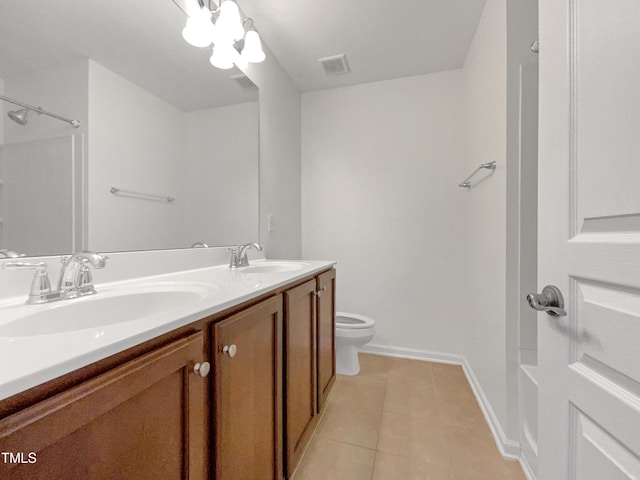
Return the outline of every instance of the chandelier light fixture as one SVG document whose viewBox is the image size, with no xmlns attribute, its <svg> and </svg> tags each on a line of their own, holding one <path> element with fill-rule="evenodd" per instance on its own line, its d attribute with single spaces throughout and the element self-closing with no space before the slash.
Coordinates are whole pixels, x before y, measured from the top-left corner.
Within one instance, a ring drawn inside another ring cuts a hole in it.
<svg viewBox="0 0 640 480">
<path fill-rule="evenodd" d="M 207 2 L 202 0 L 186 0 L 186 12 L 188 17 L 182 33 L 183 38 L 191 45 L 201 48 L 212 47 L 212 54 L 209 62 L 214 66 L 221 69 L 230 69 L 235 65 L 243 67 L 248 63 L 259 63 L 265 60 L 265 54 L 263 50 L 260 37 L 254 27 L 252 18 L 242 20 L 238 4 L 233 0 L 223 0 L 217 5 L 211 0 Z"/>
</svg>

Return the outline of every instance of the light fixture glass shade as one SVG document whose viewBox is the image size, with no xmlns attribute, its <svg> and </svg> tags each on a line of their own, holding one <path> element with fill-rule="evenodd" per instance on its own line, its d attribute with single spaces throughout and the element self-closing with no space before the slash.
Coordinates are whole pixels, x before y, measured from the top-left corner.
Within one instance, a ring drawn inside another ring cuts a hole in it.
<svg viewBox="0 0 640 480">
<path fill-rule="evenodd" d="M 214 46 L 212 54 L 210 58 L 210 62 L 214 67 L 222 69 L 231 69 L 234 65 L 234 49 L 232 45 L 228 44 L 221 44 Z"/>
<path fill-rule="evenodd" d="M 188 17 L 192 17 L 195 16 L 201 12 L 202 8 L 198 0 L 186 0 L 185 3 L 185 9 L 188 16 Z"/>
<path fill-rule="evenodd" d="M 244 35 L 244 30 L 242 23 L 238 6 L 233 0 L 224 0 L 220 8 L 220 15 L 216 23 L 216 40 L 220 43 L 230 43 L 234 41 L 242 39 Z"/>
<path fill-rule="evenodd" d="M 265 60 L 265 54 L 262 48 L 260 37 L 258 33 L 254 30 L 249 30 L 246 34 L 244 42 L 244 46 L 241 53 L 242 58 L 248 62 L 253 63 L 259 63 Z"/>
<path fill-rule="evenodd" d="M 197 47 L 207 47 L 212 43 L 215 33 L 213 24 L 211 20 L 211 13 L 208 9 L 204 8 L 197 13 L 187 19 L 186 25 L 182 32 L 183 38 L 190 44 Z"/>
</svg>

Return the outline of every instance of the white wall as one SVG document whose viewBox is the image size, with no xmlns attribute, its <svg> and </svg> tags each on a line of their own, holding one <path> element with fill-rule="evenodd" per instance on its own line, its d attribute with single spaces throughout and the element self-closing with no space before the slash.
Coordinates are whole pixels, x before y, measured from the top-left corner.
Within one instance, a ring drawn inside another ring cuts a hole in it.
<svg viewBox="0 0 640 480">
<path fill-rule="evenodd" d="M 463 194 L 466 212 L 465 279 L 464 288 L 467 305 L 464 320 L 464 354 L 503 430 L 507 424 L 506 345 L 506 318 L 505 313 L 506 291 L 506 54 L 506 0 L 488 0 L 463 69 L 466 83 L 466 104 L 467 146 L 465 158 L 466 170 L 470 172 L 480 163 L 497 161 L 497 168 L 492 176 Z"/>
<path fill-rule="evenodd" d="M 186 113 L 91 60 L 89 72 L 89 138 L 88 142 L 89 248 L 96 251 L 117 251 L 182 248 L 201 241 L 215 246 L 258 241 L 258 170 L 256 165 L 259 154 L 258 131 L 258 103 L 254 102 Z M 173 196 L 176 200 L 170 203 L 128 198 L 111 194 L 110 186 L 148 193 Z"/>
<path fill-rule="evenodd" d="M 369 315 L 377 321 L 375 345 L 460 354 L 462 349 L 463 279 L 466 271 L 463 264 L 465 195 L 456 187 L 465 172 L 461 162 L 464 153 L 462 132 L 464 100 L 462 71 L 440 73 L 307 93 L 302 95 L 303 207 L 303 258 L 338 259 L 337 310 Z"/>
<path fill-rule="evenodd" d="M 88 188 L 89 193 L 88 212 L 88 247 L 95 251 L 113 251 L 184 247 L 181 228 L 185 204 L 182 159 L 184 155 L 184 114 L 178 109 L 95 62 L 89 61 L 89 95 Z M 134 199 L 114 195 L 109 192 L 110 186 L 149 193 L 175 196 L 176 202 L 168 203 Z"/>
<path fill-rule="evenodd" d="M 260 242 L 264 244 L 267 257 L 298 259 L 301 255 L 301 100 L 300 93 L 269 50 L 265 46 L 266 60 L 258 64 L 249 64 L 244 71 L 260 89 Z M 273 231 L 269 232 L 267 226 L 267 214 L 274 214 Z"/>
<path fill-rule="evenodd" d="M 259 157 L 259 111 L 258 102 L 246 103 L 187 113 L 184 163 L 185 183 L 188 187 L 185 192 L 184 245 L 191 245 L 196 242 L 205 242 L 212 245 L 244 244 L 258 241 L 258 171 L 256 164 Z"/>
</svg>

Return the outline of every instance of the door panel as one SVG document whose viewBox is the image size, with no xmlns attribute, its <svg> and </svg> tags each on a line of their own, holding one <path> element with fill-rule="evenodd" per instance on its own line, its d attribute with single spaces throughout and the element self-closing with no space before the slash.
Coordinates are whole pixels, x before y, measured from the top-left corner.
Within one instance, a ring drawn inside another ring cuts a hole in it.
<svg viewBox="0 0 640 480">
<path fill-rule="evenodd" d="M 316 415 L 316 333 L 315 313 L 316 297 L 315 293 L 316 283 L 315 279 L 285 292 L 285 339 L 286 371 L 285 380 L 287 459 L 287 476 L 291 476 L 298 463 L 315 425 Z"/>
<path fill-rule="evenodd" d="M 615 479 L 638 478 L 640 461 L 640 330 L 640 179 L 640 60 L 637 27 L 640 22 L 640 4 L 635 0 L 598 1 L 594 0 L 540 0 L 540 126 L 539 201 L 539 290 L 546 284 L 556 284 L 564 293 L 568 317 L 554 318 L 539 312 L 539 478 L 544 479 Z"/>
<path fill-rule="evenodd" d="M 576 455 L 578 468 L 575 479 L 589 479 L 626 480 L 635 479 L 640 476 L 640 462 L 636 456 L 630 453 L 628 449 L 607 433 L 605 429 L 595 423 L 580 411 L 576 410 L 574 416 L 576 423 L 577 450 Z"/>
<path fill-rule="evenodd" d="M 214 386 L 215 475 L 218 480 L 238 479 L 249 480 L 266 480 L 283 478 L 282 456 L 282 300 L 279 295 L 213 325 L 213 344 L 216 351 Z M 223 351 L 225 345 L 234 345 L 236 349 L 233 358 Z"/>
<path fill-rule="evenodd" d="M 326 399 L 335 380 L 335 292 L 336 270 L 331 270 L 318 276 L 316 288 L 318 293 L 317 306 L 317 376 L 318 388 L 317 413 L 321 412 L 325 405 Z"/>
<path fill-rule="evenodd" d="M 0 477 L 4 480 L 47 480 L 51 479 L 80 480 L 142 480 L 146 479 L 203 480 L 207 479 L 207 419 L 206 414 L 207 380 L 193 373 L 193 364 L 204 361 L 202 334 L 197 334 L 183 340 L 178 340 L 53 397 L 21 411 L 0 421 L 0 450 L 4 452 L 35 452 L 38 460 L 33 464 L 0 463 Z"/>
</svg>

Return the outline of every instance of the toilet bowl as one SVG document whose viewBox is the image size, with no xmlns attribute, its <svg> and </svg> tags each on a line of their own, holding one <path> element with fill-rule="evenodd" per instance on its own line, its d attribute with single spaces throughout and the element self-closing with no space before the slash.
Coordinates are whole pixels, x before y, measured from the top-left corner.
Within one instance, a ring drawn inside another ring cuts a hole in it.
<svg viewBox="0 0 640 480">
<path fill-rule="evenodd" d="M 336 373 L 343 375 L 357 375 L 360 370 L 358 355 L 358 349 L 372 340 L 375 334 L 375 321 L 368 317 L 350 313 L 336 312 L 336 330 L 335 334 L 336 352 Z"/>
</svg>

